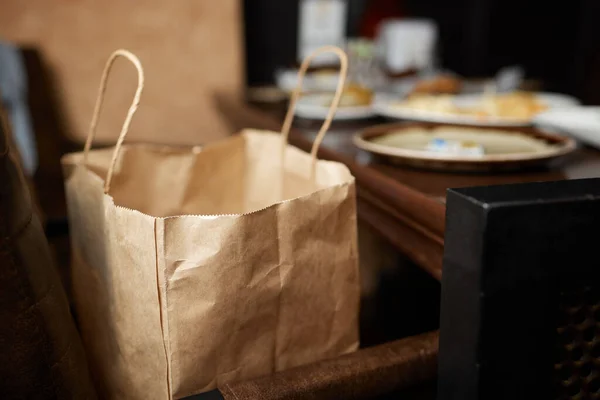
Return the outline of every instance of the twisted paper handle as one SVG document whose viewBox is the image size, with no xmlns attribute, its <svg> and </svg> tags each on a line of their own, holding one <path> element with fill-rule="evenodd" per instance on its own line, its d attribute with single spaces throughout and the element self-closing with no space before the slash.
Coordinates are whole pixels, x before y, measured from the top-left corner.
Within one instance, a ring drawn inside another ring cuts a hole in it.
<svg viewBox="0 0 600 400">
<path fill-rule="evenodd" d="M 104 193 L 108 193 L 112 179 L 117 158 L 124 140 L 128 132 L 130 124 L 139 104 L 141 95 L 144 85 L 144 72 L 140 60 L 132 53 L 126 50 L 120 49 L 111 54 L 105 66 L 102 76 L 88 135 L 84 149 L 83 163 L 87 163 L 90 149 L 96 133 L 96 128 L 103 103 L 107 80 L 114 62 L 119 57 L 123 57 L 129 60 L 136 68 L 138 75 L 138 82 L 136 91 L 132 102 L 122 127 L 117 141 L 115 147 L 104 184 Z"/>
<path fill-rule="evenodd" d="M 285 158 L 285 151 L 297 101 L 301 93 L 303 80 L 310 65 L 314 58 L 319 55 L 325 53 L 333 53 L 337 55 L 340 61 L 340 69 L 339 78 L 335 93 L 327 115 L 314 141 L 311 151 L 312 162 L 310 175 L 311 181 L 314 176 L 317 153 L 326 133 L 330 126 L 341 99 L 347 75 L 348 67 L 348 61 L 347 56 L 343 50 L 334 46 L 325 46 L 316 50 L 304 59 L 300 67 L 297 84 L 292 94 L 288 110 L 286 114 L 282 128 L 282 165 Z"/>
</svg>

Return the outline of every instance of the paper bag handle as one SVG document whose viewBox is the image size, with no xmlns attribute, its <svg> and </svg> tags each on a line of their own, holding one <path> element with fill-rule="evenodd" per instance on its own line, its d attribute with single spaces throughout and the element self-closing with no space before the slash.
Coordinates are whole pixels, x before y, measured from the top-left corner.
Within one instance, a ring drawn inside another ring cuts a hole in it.
<svg viewBox="0 0 600 400">
<path fill-rule="evenodd" d="M 348 69 L 348 59 L 346 53 L 338 47 L 334 46 L 325 46 L 317 49 L 303 60 L 298 73 L 298 79 L 297 84 L 292 94 L 289 106 L 284 121 L 282 128 L 282 161 L 285 151 L 297 101 L 301 93 L 303 80 L 310 65 L 314 58 L 319 55 L 325 53 L 333 53 L 338 56 L 340 63 L 340 69 L 339 78 L 334 96 L 327 115 L 316 137 L 311 150 L 312 163 L 311 178 L 313 177 L 315 163 L 318 150 L 325 135 L 330 126 L 342 96 Z"/>
<path fill-rule="evenodd" d="M 135 66 L 138 76 L 138 82 L 135 94 L 122 127 L 117 141 L 115 147 L 104 184 L 104 193 L 108 193 L 110 186 L 116 161 L 121 147 L 127 133 L 133 117 L 139 105 L 141 95 L 144 85 L 144 72 L 140 60 L 132 53 L 123 49 L 119 49 L 112 53 L 105 65 L 101 79 L 97 97 L 87 139 L 84 148 L 83 163 L 87 163 L 90 149 L 96 133 L 96 129 L 100 113 L 103 103 L 107 80 L 115 60 L 119 57 L 123 57 L 129 60 Z"/>
</svg>

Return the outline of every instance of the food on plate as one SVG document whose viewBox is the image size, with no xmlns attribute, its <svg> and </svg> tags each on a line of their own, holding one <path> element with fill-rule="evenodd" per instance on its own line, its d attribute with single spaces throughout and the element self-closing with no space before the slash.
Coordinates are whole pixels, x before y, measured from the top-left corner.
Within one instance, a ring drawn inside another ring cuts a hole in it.
<svg viewBox="0 0 600 400">
<path fill-rule="evenodd" d="M 339 73 L 339 68 L 321 68 L 323 69 L 318 69 L 311 72 L 312 76 L 319 77 L 338 77 Z"/>
<path fill-rule="evenodd" d="M 494 94 L 484 95 L 478 100 L 470 104 L 458 104 L 456 96 L 448 95 L 415 94 L 410 96 L 405 100 L 397 103 L 393 106 L 398 107 L 427 112 L 471 116 L 484 119 L 491 119 L 495 118 L 517 120 L 528 120 L 549 107 L 534 94 L 522 92 L 511 92 L 513 93 Z"/>
<path fill-rule="evenodd" d="M 519 92 L 505 94 L 484 96 L 481 103 L 481 107 L 475 110 L 479 112 L 483 111 L 484 115 L 520 119 L 529 119 L 541 112 L 546 110 L 548 106 L 542 102 L 533 93 Z"/>
<path fill-rule="evenodd" d="M 344 90 L 340 103 L 341 106 L 354 106 L 371 105 L 373 98 L 373 91 L 370 89 L 363 86 L 356 85 L 350 84 Z"/>
<path fill-rule="evenodd" d="M 406 100 L 400 101 L 393 105 L 399 108 L 406 108 L 415 110 L 442 113 L 460 113 L 461 110 L 455 105 L 453 101 L 454 97 L 449 95 L 440 95 L 418 94 L 409 96 Z"/>
<path fill-rule="evenodd" d="M 348 107 L 367 106 L 371 104 L 373 99 L 373 92 L 371 89 L 361 86 L 353 84 L 349 84 L 343 91 L 339 106 L 342 107 Z M 322 105 L 328 107 L 333 100 L 334 94 L 332 93 L 322 97 Z"/>
<path fill-rule="evenodd" d="M 485 150 L 482 145 L 470 140 L 451 140 L 438 137 L 434 137 L 426 146 L 426 150 L 438 153 L 462 156 L 476 157 L 480 157 L 485 154 Z"/>
<path fill-rule="evenodd" d="M 440 75 L 433 78 L 419 80 L 415 85 L 410 94 L 455 94 L 459 92 L 461 88 L 461 81 L 454 77 L 447 75 Z"/>
<path fill-rule="evenodd" d="M 335 88 L 339 79 L 339 70 L 331 69 L 322 69 L 310 73 L 307 77 L 314 87 L 315 88 Z"/>
<path fill-rule="evenodd" d="M 392 131 L 386 134 L 370 140 L 374 143 L 382 145 L 410 150 L 416 150 L 452 156 L 464 156 L 478 158 L 489 155 L 501 155 L 521 153 L 541 153 L 551 150 L 553 145 L 542 139 L 523 133 L 506 130 L 442 126 L 432 128 L 420 127 L 408 128 L 396 131 Z"/>
</svg>

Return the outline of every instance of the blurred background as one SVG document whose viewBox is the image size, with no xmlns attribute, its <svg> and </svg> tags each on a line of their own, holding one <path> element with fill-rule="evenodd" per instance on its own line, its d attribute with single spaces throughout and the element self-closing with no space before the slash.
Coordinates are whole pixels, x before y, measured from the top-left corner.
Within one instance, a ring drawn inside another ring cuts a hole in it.
<svg viewBox="0 0 600 400">
<path fill-rule="evenodd" d="M 349 97 L 341 104 L 364 107 L 338 111 L 336 118 L 372 118 L 375 95 L 384 94 L 401 98 L 416 92 L 449 94 L 495 92 L 520 90 L 549 92 L 563 104 L 600 105 L 600 28 L 594 17 L 600 13 L 600 3 L 595 0 L 573 0 L 565 3 L 540 0 L 240 0 L 166 2 L 158 0 L 139 2 L 69 0 L 61 2 L 4 0 L 0 17 L 0 92 L 9 116 L 25 170 L 36 180 L 36 189 L 53 196 L 39 196 L 48 215 L 64 215 L 59 157 L 66 152 L 80 149 L 86 138 L 102 68 L 110 52 L 125 47 L 141 58 L 147 78 L 142 101 L 127 140 L 185 145 L 206 143 L 234 133 L 241 125 L 235 122 L 238 108 L 251 104 L 274 110 L 273 119 L 281 119 L 288 96 L 296 84 L 299 63 L 309 52 L 322 45 L 340 45 L 350 55 Z M 111 76 L 95 145 L 109 145 L 115 141 L 136 84 L 135 72 L 125 63 L 117 62 Z M 337 81 L 337 60 L 323 57 L 314 63 L 302 89 L 306 91 L 331 91 Z M 303 114 L 300 106 L 297 115 L 322 120 L 323 112 Z"/>
<path fill-rule="evenodd" d="M 575 95 L 585 103 L 600 103 L 600 28 L 594 18 L 600 11 L 600 4 L 594 0 L 577 0 L 566 2 L 552 2 L 538 0 L 343 0 L 345 11 L 343 27 L 344 36 L 349 38 L 364 37 L 376 40 L 381 22 L 391 18 L 424 18 L 434 21 L 438 30 L 437 55 L 440 67 L 451 70 L 465 77 L 484 77 L 494 75 L 501 67 L 518 64 L 524 68 L 527 78 L 543 81 L 545 90 Z M 298 0 L 280 2 L 265 0 L 246 0 L 244 6 L 247 67 L 247 81 L 249 85 L 273 83 L 275 70 L 284 65 L 290 65 L 297 62 L 300 4 Z"/>
</svg>

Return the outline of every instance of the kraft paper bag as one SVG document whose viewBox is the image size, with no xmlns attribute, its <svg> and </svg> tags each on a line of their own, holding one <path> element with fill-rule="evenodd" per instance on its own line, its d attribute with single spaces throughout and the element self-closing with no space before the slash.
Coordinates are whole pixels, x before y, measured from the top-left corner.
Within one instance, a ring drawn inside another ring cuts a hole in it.
<svg viewBox="0 0 600 400">
<path fill-rule="evenodd" d="M 342 73 L 334 101 L 310 155 L 286 143 L 301 82 L 296 90 L 282 133 L 249 130 L 205 147 L 180 148 L 151 145 L 122 144 L 143 89 L 143 70 L 138 60 L 130 52 L 119 50 L 110 57 L 105 69 L 85 151 L 66 155 L 63 160 L 72 242 L 72 280 L 74 301 L 81 331 L 97 387 L 104 398 L 151 399 L 179 398 L 208 390 L 227 382 L 242 380 L 354 351 L 358 345 L 359 286 L 354 178 L 343 164 L 315 159 L 317 151 L 341 97 L 347 68 L 347 59 L 340 49 L 327 47 L 315 52 L 333 51 L 341 57 Z M 139 72 L 138 89 L 115 147 L 90 151 L 110 67 L 119 55 L 131 60 Z M 310 58 L 301 66 L 301 76 L 306 72 Z"/>
</svg>

